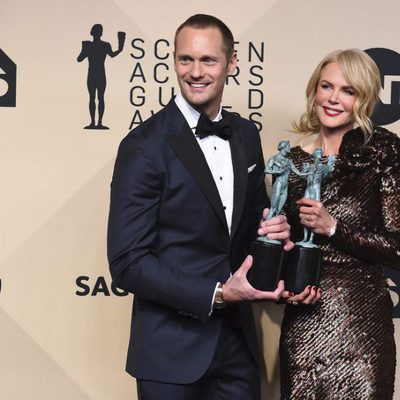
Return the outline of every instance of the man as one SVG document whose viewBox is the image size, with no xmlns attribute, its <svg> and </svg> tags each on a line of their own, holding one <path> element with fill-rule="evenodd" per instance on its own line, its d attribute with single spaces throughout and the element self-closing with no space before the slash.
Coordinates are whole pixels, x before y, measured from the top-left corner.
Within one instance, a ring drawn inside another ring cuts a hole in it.
<svg viewBox="0 0 400 400">
<path fill-rule="evenodd" d="M 182 24 L 176 31 L 174 61 L 180 92 L 165 108 L 130 133 L 120 145 L 112 183 L 108 241 L 111 274 L 116 285 L 135 294 L 127 366 L 127 372 L 137 378 L 138 394 L 140 400 L 226 399 L 255 400 L 260 398 L 255 328 L 249 300 L 276 300 L 285 293 L 282 280 L 274 292 L 262 292 L 253 288 L 245 278 L 253 260 L 247 256 L 250 241 L 258 234 L 266 234 L 272 239 L 283 240 L 287 250 L 293 245 L 289 240 L 289 227 L 284 217 L 279 216 L 259 224 L 263 209 L 268 203 L 264 182 L 264 165 L 259 136 L 255 125 L 235 115 L 221 111 L 221 102 L 226 76 L 236 68 L 236 55 L 233 50 L 234 41 L 230 30 L 217 18 L 206 15 L 195 15 Z M 205 137 L 205 130 L 200 125 L 223 118 L 218 127 L 211 127 L 211 133 L 220 133 L 224 138 L 213 135 Z"/>
</svg>

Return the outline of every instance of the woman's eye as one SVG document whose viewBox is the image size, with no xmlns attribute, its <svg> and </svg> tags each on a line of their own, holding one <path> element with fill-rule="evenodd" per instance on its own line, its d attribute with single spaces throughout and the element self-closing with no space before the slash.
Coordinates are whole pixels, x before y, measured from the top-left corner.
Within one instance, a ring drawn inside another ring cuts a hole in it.
<svg viewBox="0 0 400 400">
<path fill-rule="evenodd" d="M 343 90 L 344 92 L 345 93 L 352 96 L 355 94 L 354 90 L 350 88 L 347 88 Z"/>
</svg>

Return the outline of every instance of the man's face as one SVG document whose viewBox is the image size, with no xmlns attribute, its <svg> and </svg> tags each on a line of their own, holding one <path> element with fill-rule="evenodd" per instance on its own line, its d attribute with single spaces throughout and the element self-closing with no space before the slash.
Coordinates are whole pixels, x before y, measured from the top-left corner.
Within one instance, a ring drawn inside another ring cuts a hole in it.
<svg viewBox="0 0 400 400">
<path fill-rule="evenodd" d="M 211 119 L 215 118 L 218 112 L 221 101 L 226 77 L 236 68 L 236 54 L 233 55 L 230 60 L 227 60 L 222 36 L 219 30 L 215 28 L 198 29 L 190 27 L 184 27 L 179 33 L 176 39 L 175 58 L 175 68 L 181 92 L 186 101 L 197 111 L 206 115 Z"/>
</svg>

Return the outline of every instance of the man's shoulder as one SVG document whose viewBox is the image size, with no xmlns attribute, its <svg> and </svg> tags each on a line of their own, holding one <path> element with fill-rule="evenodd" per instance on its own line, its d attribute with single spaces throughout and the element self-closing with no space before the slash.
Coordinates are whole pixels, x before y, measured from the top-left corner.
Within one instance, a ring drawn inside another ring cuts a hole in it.
<svg viewBox="0 0 400 400">
<path fill-rule="evenodd" d="M 154 128 L 159 128 L 166 125 L 164 124 L 168 117 L 168 111 L 166 106 L 160 110 L 144 121 L 142 122 L 136 127 L 129 132 L 128 135 L 142 135 L 146 136 L 150 134 L 154 135 L 160 130 Z"/>
<path fill-rule="evenodd" d="M 137 127 L 128 132 L 126 138 L 135 137 L 140 137 L 144 139 L 149 139 L 162 135 L 167 130 L 168 124 L 169 119 L 173 117 L 171 114 L 171 105 L 169 104 L 165 107 L 164 107 L 153 115 L 144 121 L 140 123 Z"/>
<path fill-rule="evenodd" d="M 161 134 L 159 127 L 163 125 L 159 121 L 162 117 L 162 113 L 164 109 L 163 109 L 158 112 L 146 120 L 140 123 L 140 125 L 128 132 L 128 133 L 121 141 L 119 145 L 119 153 L 124 152 L 128 152 L 135 151 L 138 149 L 142 149 L 152 147 L 151 142 L 160 142 L 160 138 Z"/>
<path fill-rule="evenodd" d="M 167 105 L 143 122 L 138 126 L 130 131 L 121 141 L 120 148 L 140 147 L 157 148 L 162 148 L 164 144 L 167 135 L 182 126 L 185 120 L 173 101 L 167 104 Z"/>
</svg>

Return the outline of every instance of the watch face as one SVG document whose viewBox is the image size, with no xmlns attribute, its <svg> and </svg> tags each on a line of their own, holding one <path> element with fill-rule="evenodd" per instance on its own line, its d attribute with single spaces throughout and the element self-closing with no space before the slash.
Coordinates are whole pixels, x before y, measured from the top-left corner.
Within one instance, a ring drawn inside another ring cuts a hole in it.
<svg viewBox="0 0 400 400">
<path fill-rule="evenodd" d="M 223 285 L 219 284 L 216 290 L 214 301 L 214 308 L 222 308 L 226 306 L 226 302 L 223 299 L 223 293 L 222 286 Z"/>
</svg>

